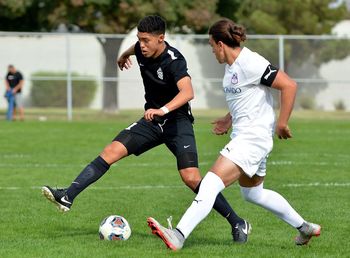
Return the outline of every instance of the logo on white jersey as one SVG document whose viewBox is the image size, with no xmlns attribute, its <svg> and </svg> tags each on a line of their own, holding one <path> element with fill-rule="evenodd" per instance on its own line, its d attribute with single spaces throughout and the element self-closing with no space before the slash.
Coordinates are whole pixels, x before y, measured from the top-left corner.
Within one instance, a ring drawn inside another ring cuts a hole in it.
<svg viewBox="0 0 350 258">
<path fill-rule="evenodd" d="M 228 87 L 224 87 L 224 93 L 226 93 L 237 94 L 242 92 L 241 88 Z"/>
<path fill-rule="evenodd" d="M 161 68 L 159 67 L 157 71 L 158 78 L 162 80 L 163 80 L 163 72 Z"/>
<path fill-rule="evenodd" d="M 173 60 L 177 59 L 177 57 L 175 57 L 175 55 L 173 51 L 169 50 L 167 51 L 170 56 L 172 59 Z"/>
<path fill-rule="evenodd" d="M 238 75 L 239 74 L 235 73 L 232 75 L 231 82 L 233 84 L 237 84 L 238 82 Z"/>
<path fill-rule="evenodd" d="M 277 71 L 278 70 L 275 70 L 271 69 L 271 68 L 270 64 L 267 68 L 269 69 L 269 73 L 263 77 L 265 78 L 263 79 L 267 80 L 271 74 Z"/>
</svg>

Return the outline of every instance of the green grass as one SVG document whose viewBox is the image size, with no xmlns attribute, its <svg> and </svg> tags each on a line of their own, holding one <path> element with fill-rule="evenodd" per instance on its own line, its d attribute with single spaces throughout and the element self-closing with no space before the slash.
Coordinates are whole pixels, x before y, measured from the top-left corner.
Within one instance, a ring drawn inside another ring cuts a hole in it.
<svg viewBox="0 0 350 258">
<path fill-rule="evenodd" d="M 63 215 L 41 195 L 40 186 L 47 184 L 54 186 L 67 186 L 88 162 L 95 158 L 102 149 L 117 133 L 136 119 L 138 115 L 134 112 L 99 117 L 102 119 L 81 119 L 75 122 L 53 121 L 39 122 L 33 113 L 28 121 L 11 123 L 1 120 L 0 126 L 0 257 L 162 257 L 166 256 L 177 257 L 349 257 L 350 250 L 348 233 L 350 229 L 349 209 L 350 189 L 350 119 L 348 113 L 296 113 L 290 124 L 294 135 L 293 139 L 286 141 L 275 140 L 275 146 L 268 162 L 268 174 L 264 185 L 283 194 L 305 219 L 321 224 L 323 228 L 322 236 L 313 239 L 308 246 L 298 247 L 294 245 L 295 230 L 266 211 L 242 200 L 237 183 L 225 190 L 224 194 L 239 214 L 250 221 L 254 227 L 247 245 L 237 245 L 232 243 L 229 224 L 214 211 L 194 231 L 186 242 L 183 250 L 174 253 L 166 249 L 162 242 L 151 234 L 146 222 L 147 216 L 152 216 L 166 225 L 166 217 L 172 215 L 175 226 L 195 195 L 182 184 L 178 174 L 174 157 L 163 147 L 159 147 L 139 157 L 132 156 L 115 164 L 103 178 L 85 191 L 76 199 L 72 211 Z M 215 136 L 210 133 L 211 127 L 209 123 L 216 113 L 198 112 L 195 128 L 202 175 L 208 170 L 221 149 L 228 140 L 228 136 Z M 100 241 L 97 233 L 100 221 L 109 214 L 120 214 L 127 218 L 132 228 L 132 237 L 126 242 Z"/>
</svg>

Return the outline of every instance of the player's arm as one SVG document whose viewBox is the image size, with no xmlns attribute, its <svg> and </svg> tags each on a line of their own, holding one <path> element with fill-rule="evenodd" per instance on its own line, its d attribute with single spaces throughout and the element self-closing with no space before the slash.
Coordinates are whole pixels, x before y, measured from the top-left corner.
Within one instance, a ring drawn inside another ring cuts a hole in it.
<svg viewBox="0 0 350 258">
<path fill-rule="evenodd" d="M 19 91 L 21 89 L 22 89 L 24 82 L 24 81 L 22 78 L 17 85 L 13 88 L 13 93 L 15 93 Z"/>
<path fill-rule="evenodd" d="M 150 109 L 146 110 L 144 116 L 146 120 L 153 120 L 153 119 L 155 115 L 159 116 L 163 116 L 168 113 L 181 107 L 194 98 L 194 94 L 192 85 L 191 80 L 189 76 L 186 76 L 182 78 L 177 82 L 177 86 L 179 90 L 179 93 L 169 102 L 165 105 L 159 109 Z"/>
<path fill-rule="evenodd" d="M 163 107 L 167 108 L 169 111 L 175 110 L 184 105 L 188 102 L 194 98 L 194 93 L 190 77 L 189 76 L 185 76 L 177 82 L 177 86 L 179 90 L 179 93 L 169 102 Z"/>
<path fill-rule="evenodd" d="M 10 91 L 11 89 L 9 84 L 6 78 L 5 80 L 5 85 L 6 91 Z"/>
<path fill-rule="evenodd" d="M 122 70 L 125 68 L 125 69 L 129 69 L 131 67 L 132 63 L 130 56 L 135 54 L 135 44 L 134 44 L 131 46 L 125 51 L 122 54 L 117 60 L 118 67 Z"/>
<path fill-rule="evenodd" d="M 279 70 L 276 77 L 272 83 L 272 87 L 281 91 L 280 106 L 280 111 L 276 127 L 276 133 L 280 139 L 287 139 L 293 137 L 288 126 L 288 121 L 290 117 L 293 108 L 297 90 L 297 85 L 295 81 L 290 78 L 287 74 L 280 70 Z"/>
<path fill-rule="evenodd" d="M 217 135 L 222 135 L 227 133 L 231 127 L 232 125 L 232 118 L 230 113 L 227 113 L 225 116 L 217 119 L 210 123 L 214 125 L 212 132 Z"/>
</svg>

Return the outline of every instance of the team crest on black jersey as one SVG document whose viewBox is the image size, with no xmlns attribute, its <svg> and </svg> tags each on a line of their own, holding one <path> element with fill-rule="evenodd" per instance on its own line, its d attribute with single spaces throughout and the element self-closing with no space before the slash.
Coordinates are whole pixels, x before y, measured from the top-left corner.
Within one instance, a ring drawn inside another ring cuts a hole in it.
<svg viewBox="0 0 350 258">
<path fill-rule="evenodd" d="M 233 84 L 237 84 L 238 82 L 238 77 L 237 73 L 235 73 L 232 75 L 231 82 Z"/>
<path fill-rule="evenodd" d="M 163 80 L 163 72 L 161 68 L 159 67 L 157 71 L 158 78 L 162 80 Z"/>
</svg>

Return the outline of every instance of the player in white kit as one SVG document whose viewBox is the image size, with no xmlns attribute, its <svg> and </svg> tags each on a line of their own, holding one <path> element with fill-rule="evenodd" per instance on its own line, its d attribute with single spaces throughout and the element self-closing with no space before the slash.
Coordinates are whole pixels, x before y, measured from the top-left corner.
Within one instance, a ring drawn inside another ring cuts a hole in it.
<svg viewBox="0 0 350 258">
<path fill-rule="evenodd" d="M 296 83 L 285 73 L 273 66 L 263 57 L 245 47 L 241 48 L 239 43 L 246 39 L 244 28 L 227 19 L 223 19 L 215 23 L 209 30 L 209 42 L 219 63 L 226 63 L 225 74 L 223 80 L 223 88 L 230 112 L 224 117 L 213 122 L 214 126 L 213 132 L 219 135 L 227 133 L 232 125 L 231 141 L 221 150 L 220 155 L 203 180 L 198 193 L 192 204 L 183 216 L 175 229 L 168 229 L 162 226 L 153 218 L 148 218 L 148 223 L 153 233 L 159 236 L 169 248 L 176 250 L 181 249 L 185 240 L 196 226 L 200 222 L 208 215 L 211 210 L 217 194 L 233 183 L 238 180 L 240 185 L 241 193 L 246 200 L 267 209 L 300 232 L 294 241 L 298 246 L 307 244 L 311 237 L 320 235 L 321 229 L 319 225 L 305 221 L 291 206 L 286 199 L 276 192 L 263 187 L 264 178 L 266 174 L 266 160 L 273 147 L 273 136 L 275 132 L 281 140 L 293 137 L 288 126 L 288 121 L 293 108 L 297 87 Z M 271 88 L 275 88 L 281 92 L 280 112 L 276 123 L 273 107 L 273 98 L 271 94 Z M 248 234 L 251 226 L 246 222 L 246 227 L 242 229 L 244 234 Z"/>
</svg>

